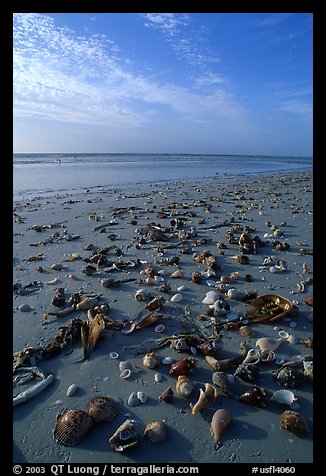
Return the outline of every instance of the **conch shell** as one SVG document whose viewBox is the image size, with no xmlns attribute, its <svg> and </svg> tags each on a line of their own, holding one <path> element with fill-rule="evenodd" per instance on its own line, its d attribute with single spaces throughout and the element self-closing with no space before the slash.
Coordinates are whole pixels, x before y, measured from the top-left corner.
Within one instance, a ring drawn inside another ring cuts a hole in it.
<svg viewBox="0 0 326 476">
<path fill-rule="evenodd" d="M 200 388 L 199 391 L 200 392 L 198 400 L 194 406 L 191 402 L 190 405 L 191 411 L 193 415 L 195 415 L 201 412 L 202 409 L 208 405 L 208 400 L 204 391 Z"/>
<path fill-rule="evenodd" d="M 224 432 L 227 426 L 231 423 L 232 417 L 229 411 L 225 409 L 218 409 L 213 415 L 211 423 L 211 429 L 212 431 L 214 444 L 217 445 L 219 444 L 222 433 Z"/>
<path fill-rule="evenodd" d="M 160 363 L 160 359 L 158 355 L 154 352 L 152 351 L 146 354 L 143 359 L 143 365 L 147 368 L 154 368 Z"/>
<path fill-rule="evenodd" d="M 128 419 L 118 428 L 111 438 L 109 438 L 109 442 L 111 447 L 114 451 L 122 452 L 134 446 L 138 443 L 139 433 L 138 426 L 138 422 L 135 420 Z"/>
</svg>

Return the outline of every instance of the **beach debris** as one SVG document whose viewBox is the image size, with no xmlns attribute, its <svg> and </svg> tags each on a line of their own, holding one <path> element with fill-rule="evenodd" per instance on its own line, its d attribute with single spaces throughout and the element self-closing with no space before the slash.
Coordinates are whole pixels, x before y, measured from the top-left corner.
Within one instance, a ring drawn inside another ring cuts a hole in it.
<svg viewBox="0 0 326 476">
<path fill-rule="evenodd" d="M 221 436 L 232 421 L 232 417 L 230 412 L 227 410 L 222 408 L 214 412 L 211 422 L 211 430 L 213 438 L 213 441 L 215 445 L 216 450 L 219 446 Z"/>
<path fill-rule="evenodd" d="M 153 311 L 161 309 L 165 301 L 165 299 L 162 295 L 161 297 L 157 297 L 150 301 L 149 303 L 145 304 L 145 308 L 151 311 Z"/>
<path fill-rule="evenodd" d="M 190 379 L 185 375 L 179 375 L 176 384 L 176 390 L 178 395 L 184 398 L 188 398 L 191 394 L 194 388 L 194 386 Z"/>
<path fill-rule="evenodd" d="M 280 383 L 286 387 L 295 388 L 302 384 L 305 379 L 304 373 L 300 370 L 289 366 L 286 362 L 280 369 L 273 374 L 275 379 Z"/>
<path fill-rule="evenodd" d="M 135 420 L 131 419 L 127 419 L 122 425 L 120 425 L 113 435 L 109 439 L 109 443 L 113 451 L 122 452 L 135 446 L 138 442 L 140 434 L 139 429 L 139 422 Z"/>
<path fill-rule="evenodd" d="M 61 307 L 65 305 L 65 294 L 64 296 L 65 291 L 64 288 L 59 287 L 61 288 L 55 288 L 55 294 L 51 302 L 54 306 L 59 307 Z"/>
<path fill-rule="evenodd" d="M 292 391 L 287 389 L 283 389 L 273 392 L 271 399 L 281 404 L 290 406 L 293 403 L 297 401 L 297 399 Z"/>
<path fill-rule="evenodd" d="M 173 363 L 172 363 L 171 367 L 169 371 L 170 374 L 177 376 L 189 374 L 194 368 L 196 364 L 196 360 L 192 357 L 185 357 Z"/>
<path fill-rule="evenodd" d="M 304 374 L 306 381 L 312 384 L 313 384 L 313 360 L 309 361 L 305 361 L 301 362 L 303 363 Z"/>
<path fill-rule="evenodd" d="M 194 405 L 191 402 L 190 404 L 191 412 L 194 416 L 195 415 L 201 412 L 203 408 L 207 406 L 209 402 L 206 396 L 206 392 L 204 392 L 200 387 L 199 392 L 199 397 L 197 401 Z"/>
<path fill-rule="evenodd" d="M 77 445 L 86 435 L 87 431 L 94 425 L 93 419 L 88 413 L 84 411 L 79 409 L 75 409 L 69 410 L 64 409 L 57 417 L 56 423 L 53 432 L 53 436 L 57 444 L 69 447 Z"/>
<path fill-rule="evenodd" d="M 96 314 L 93 319 L 88 319 L 82 323 L 81 330 L 81 338 L 84 360 L 87 360 L 91 352 L 95 346 L 99 338 L 103 332 L 105 328 L 105 322 L 100 314 Z"/>
<path fill-rule="evenodd" d="M 252 328 L 247 325 L 242 325 L 244 326 L 239 327 L 239 331 L 242 336 L 247 338 L 249 339 L 254 337 L 255 336 L 255 332 Z"/>
<path fill-rule="evenodd" d="M 205 341 L 198 345 L 197 345 L 196 349 L 200 351 L 203 354 L 207 356 L 212 356 L 213 358 L 216 353 L 217 349 L 217 344 L 216 340 L 211 340 L 209 341 Z"/>
<path fill-rule="evenodd" d="M 173 390 L 171 386 L 170 386 L 162 392 L 159 397 L 159 400 L 167 403 L 171 403 L 173 399 L 174 394 Z"/>
<path fill-rule="evenodd" d="M 272 394 L 271 393 L 266 391 L 263 387 L 259 387 L 256 385 L 254 385 L 247 390 L 239 397 L 240 401 L 253 406 L 264 407 L 266 406 L 266 402 L 268 401 Z"/>
<path fill-rule="evenodd" d="M 237 368 L 234 373 L 234 376 L 243 381 L 251 383 L 252 382 L 260 375 L 260 370 L 258 366 L 254 364 L 250 363 L 241 363 Z"/>
<path fill-rule="evenodd" d="M 168 432 L 167 431 L 167 426 L 163 421 L 159 420 L 155 420 L 147 425 L 144 430 L 144 437 L 150 441 L 152 443 L 160 443 L 166 440 Z"/>
<path fill-rule="evenodd" d="M 299 437 L 305 437 L 309 432 L 309 430 L 307 422 L 303 415 L 298 412 L 291 410 L 286 410 L 281 414 L 280 421 L 280 428 L 285 429 Z"/>
<path fill-rule="evenodd" d="M 233 357 L 231 357 L 227 359 L 219 360 L 209 355 L 205 356 L 206 361 L 214 371 L 222 371 L 227 370 L 233 367 L 235 367 L 242 363 L 243 361 L 246 357 L 248 352 L 248 348 L 246 344 L 242 341 L 240 344 L 240 354 L 237 355 Z"/>
<path fill-rule="evenodd" d="M 213 384 L 225 394 L 231 397 L 234 397 L 234 394 L 231 388 L 230 382 L 228 377 L 227 374 L 221 371 L 217 371 L 212 374 L 212 380 Z"/>
<path fill-rule="evenodd" d="M 68 388 L 66 392 L 66 396 L 69 397 L 73 396 L 76 392 L 78 390 L 78 386 L 75 384 L 71 384 Z"/>
<path fill-rule="evenodd" d="M 187 339 L 183 337 L 179 337 L 181 338 L 171 338 L 170 345 L 170 347 L 179 352 L 187 351 L 189 348 L 189 346 L 187 342 Z M 175 361 L 173 360 L 171 363 L 172 363 Z"/>
<path fill-rule="evenodd" d="M 15 406 L 25 402 L 29 400 L 36 395 L 42 392 L 52 382 L 54 378 L 53 374 L 50 374 L 46 377 L 44 373 L 40 368 L 34 366 L 30 367 L 14 368 L 14 372 L 24 372 L 25 376 L 22 381 L 20 378 L 20 383 L 24 383 L 28 377 L 28 380 L 35 375 L 37 377 L 41 379 L 41 380 L 25 390 L 21 392 L 17 395 L 13 397 L 13 406 Z"/>
</svg>

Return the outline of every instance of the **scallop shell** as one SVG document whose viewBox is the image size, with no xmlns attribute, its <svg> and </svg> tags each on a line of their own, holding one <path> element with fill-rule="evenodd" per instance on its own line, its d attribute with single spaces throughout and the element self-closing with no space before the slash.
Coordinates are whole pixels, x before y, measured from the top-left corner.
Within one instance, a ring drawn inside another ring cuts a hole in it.
<svg viewBox="0 0 326 476">
<path fill-rule="evenodd" d="M 274 392 L 271 398 L 271 400 L 275 400 L 276 402 L 287 405 L 292 405 L 297 399 L 294 394 L 291 390 L 283 389 Z"/>
<path fill-rule="evenodd" d="M 178 293 L 174 295 L 173 295 L 170 300 L 171 302 L 176 303 L 181 302 L 183 298 L 182 294 Z"/>
<path fill-rule="evenodd" d="M 167 437 L 167 427 L 165 423 L 163 421 L 159 420 L 155 420 L 147 425 L 145 428 L 144 433 L 144 437 L 153 443 L 159 443 L 164 441 Z"/>
<path fill-rule="evenodd" d="M 53 436 L 57 444 L 69 447 L 78 444 L 84 437 L 91 426 L 93 426 L 93 419 L 87 412 L 77 409 L 71 410 L 63 410 L 63 412 L 57 416 L 57 420 L 53 432 Z"/>
<path fill-rule="evenodd" d="M 179 396 L 186 398 L 190 396 L 192 392 L 194 387 L 192 383 L 188 377 L 184 375 L 179 375 L 176 384 L 176 390 Z"/>
<path fill-rule="evenodd" d="M 68 388 L 66 392 L 67 397 L 70 397 L 71 396 L 77 391 L 78 387 L 76 384 L 71 384 Z"/>
<path fill-rule="evenodd" d="M 103 422 L 107 422 L 111 421 L 118 415 L 119 411 L 118 403 L 110 397 L 104 396 L 94 396 L 89 402 L 86 409 L 87 413 L 93 418 L 95 424 Z"/>
<path fill-rule="evenodd" d="M 136 445 L 138 442 L 139 435 L 138 422 L 135 420 L 128 419 L 117 429 L 113 436 L 109 438 L 109 443 L 111 447 L 114 451 L 122 452 Z"/>
<path fill-rule="evenodd" d="M 155 352 L 151 351 L 153 352 L 149 352 L 144 356 L 143 361 L 143 365 L 147 368 L 154 368 L 160 363 L 160 359 L 158 355 Z"/>
</svg>

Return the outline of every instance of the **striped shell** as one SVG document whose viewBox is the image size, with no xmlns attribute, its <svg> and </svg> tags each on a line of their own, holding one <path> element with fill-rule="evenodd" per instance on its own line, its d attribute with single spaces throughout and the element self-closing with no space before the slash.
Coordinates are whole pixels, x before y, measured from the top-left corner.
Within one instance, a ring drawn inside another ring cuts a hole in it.
<svg viewBox="0 0 326 476">
<path fill-rule="evenodd" d="M 162 421 L 158 420 L 155 420 L 147 425 L 144 431 L 144 437 L 153 443 L 157 443 L 162 442 L 167 438 L 167 428 L 166 424 Z"/>
<path fill-rule="evenodd" d="M 93 419 L 87 412 L 77 409 L 71 410 L 63 410 L 63 412 L 57 416 L 57 420 L 53 432 L 53 436 L 57 444 L 65 446 L 73 446 L 79 443 L 83 438 L 88 430 L 93 424 Z"/>
<path fill-rule="evenodd" d="M 94 396 L 89 402 L 86 409 L 87 413 L 93 418 L 95 424 L 103 422 L 108 422 L 113 420 L 117 416 L 119 412 L 119 408 L 117 402 L 109 397 L 105 396 Z"/>
</svg>

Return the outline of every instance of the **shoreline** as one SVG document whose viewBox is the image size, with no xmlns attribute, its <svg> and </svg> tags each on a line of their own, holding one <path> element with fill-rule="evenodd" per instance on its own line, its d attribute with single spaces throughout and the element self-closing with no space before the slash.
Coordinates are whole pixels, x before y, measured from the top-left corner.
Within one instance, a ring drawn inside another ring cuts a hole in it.
<svg viewBox="0 0 326 476">
<path fill-rule="evenodd" d="M 212 383 L 212 370 L 201 353 L 194 354 L 189 350 L 178 352 L 166 345 L 156 351 L 161 359 L 169 356 L 175 359 L 192 356 L 196 359 L 195 368 L 189 376 L 195 388 L 189 399 L 178 397 L 175 388 L 176 378 L 169 373 L 169 367 L 160 363 L 156 369 L 145 369 L 142 363 L 143 354 L 135 354 L 134 346 L 144 346 L 146 339 L 157 339 L 183 333 L 188 326 L 199 325 L 205 306 L 202 302 L 207 292 L 212 290 L 207 281 L 218 282 L 220 276 L 238 272 L 238 278 L 232 285 L 239 293 L 255 292 L 259 295 L 277 294 L 296 303 L 298 315 L 269 323 L 249 323 L 256 336 L 246 339 L 250 349 L 259 337 L 279 338 L 275 326 L 293 335 L 296 343 L 282 343 L 275 353 L 289 361 L 296 355 L 312 355 L 312 350 L 298 341 L 312 336 L 312 308 L 304 301 L 313 294 L 313 255 L 299 250 L 312 250 L 313 232 L 312 171 L 246 175 L 246 183 L 238 176 L 168 181 L 151 184 L 120 185 L 70 193 L 19 198 L 14 204 L 14 282 L 18 291 L 14 293 L 14 352 L 30 347 L 42 347 L 73 319 L 87 319 L 87 311 L 75 311 L 63 317 L 50 316 L 44 325 L 44 313 L 64 309 L 51 304 L 56 289 L 62 286 L 67 301 L 73 293 L 99 296 L 98 304 L 109 304 L 108 316 L 120 324 L 144 315 L 148 301 L 137 301 L 134 297 L 136 290 L 142 288 L 155 297 L 167 299 L 159 311 L 165 329 L 162 334 L 154 333 L 155 324 L 125 335 L 119 330 L 105 330 L 85 361 L 79 339 L 74 340 L 56 356 L 36 363 L 45 373 L 54 375 L 53 382 L 39 394 L 14 408 L 14 462 L 45 463 L 82 463 L 86 462 L 139 463 L 151 462 L 192 463 L 300 463 L 313 461 L 312 385 L 306 381 L 292 390 L 297 398 L 297 411 L 304 415 L 309 429 L 308 435 L 302 439 L 279 427 L 280 414 L 287 408 L 271 400 L 262 408 L 245 404 L 220 392 L 216 402 L 210 401 L 200 414 L 192 415 L 189 404 L 195 404 L 206 382 Z M 85 409 L 90 398 L 97 395 L 107 395 L 119 403 L 119 415 L 111 422 L 94 425 L 80 443 L 72 447 L 59 446 L 52 437 L 56 416 L 63 408 Z M 128 417 L 139 420 L 143 426 L 156 419 L 164 420 L 168 428 L 168 438 L 155 446 L 142 438 L 134 448 L 121 453 L 113 452 L 107 440 Z M 254 252 L 248 252 L 249 264 L 242 265 L 231 257 L 240 254 L 238 243 L 227 242 L 226 233 L 235 224 L 239 225 L 238 239 L 245 225 L 265 243 Z M 238 329 L 219 328 L 216 357 L 225 360 L 239 353 L 239 344 L 244 340 Z M 215 450 L 210 430 L 212 414 L 219 408 L 229 409 L 233 421 L 223 434 L 221 447 Z M 106 258 L 121 268 L 108 270 L 113 265 L 97 266 L 94 274 L 87 276 L 82 271 L 93 251 L 84 248 L 91 243 L 94 249 L 108 248 Z M 274 363 L 259 365 L 260 375 L 253 383 L 272 392 L 282 388 L 270 373 L 279 367 Z M 157 283 L 145 284 L 143 270 L 152 266 L 172 288 L 168 294 L 157 291 Z M 205 249 L 215 256 L 218 264 L 215 276 L 204 276 L 208 266 L 193 260 L 193 253 L 198 255 Z M 151 241 L 137 230 L 143 230 L 151 223 L 160 224 L 168 241 Z M 120 378 L 118 366 L 120 360 L 128 360 L 141 369 L 126 380 Z M 251 305 L 240 300 L 225 298 L 231 309 L 230 315 L 242 316 Z M 143 391 L 148 401 L 136 407 L 128 407 L 128 398 L 133 391 Z M 274 256 L 284 264 L 284 271 L 271 272 L 263 263 L 264 258 Z M 107 288 L 100 284 L 103 277 L 118 280 L 135 279 L 118 287 Z M 171 403 L 160 402 L 158 397 L 170 385 L 176 395 Z M 236 378 L 231 386 L 238 397 L 249 386 Z M 289 249 L 280 252 L 272 245 L 275 240 L 288 243 Z M 165 264 L 162 260 L 178 256 L 178 267 Z M 79 389 L 70 397 L 66 396 L 67 387 L 75 383 Z M 185 274 L 176 280 L 170 274 L 179 267 Z M 169 300 L 177 293 L 182 294 L 182 301 L 174 303 Z M 192 281 L 193 271 L 201 275 L 199 285 Z M 180 219 L 180 228 L 171 226 L 171 220 Z M 273 235 L 272 224 L 281 230 L 279 236 Z M 163 379 L 155 384 L 154 376 L 158 371 Z M 109 358 L 110 351 L 119 353 L 118 359 Z M 210 320 L 204 326 L 205 332 L 211 333 Z M 225 317 L 217 317 L 217 323 L 228 323 Z M 29 312 L 18 309 L 25 304 L 29 306 Z M 61 270 L 50 268 L 54 264 L 63 266 Z M 251 274 L 252 281 L 245 281 L 245 274 Z M 190 248 L 190 252 L 180 253 L 181 248 Z M 178 293 L 180 285 L 187 289 Z M 74 253 L 80 257 L 69 260 Z M 233 374 L 236 367 L 226 373 Z M 167 216 L 158 218 L 160 212 Z"/>
</svg>

